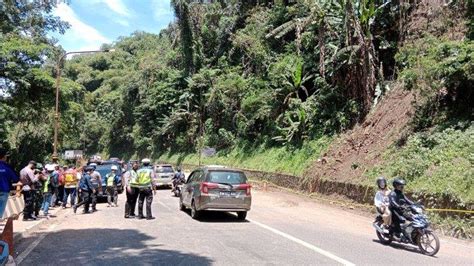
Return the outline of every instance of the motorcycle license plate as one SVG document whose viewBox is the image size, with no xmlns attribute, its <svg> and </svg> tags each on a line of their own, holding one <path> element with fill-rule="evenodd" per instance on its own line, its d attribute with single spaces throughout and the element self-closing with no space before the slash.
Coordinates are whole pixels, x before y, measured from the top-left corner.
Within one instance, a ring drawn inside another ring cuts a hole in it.
<svg viewBox="0 0 474 266">
<path fill-rule="evenodd" d="M 236 192 L 226 191 L 222 191 L 219 193 L 220 197 L 234 197 L 236 196 Z"/>
</svg>

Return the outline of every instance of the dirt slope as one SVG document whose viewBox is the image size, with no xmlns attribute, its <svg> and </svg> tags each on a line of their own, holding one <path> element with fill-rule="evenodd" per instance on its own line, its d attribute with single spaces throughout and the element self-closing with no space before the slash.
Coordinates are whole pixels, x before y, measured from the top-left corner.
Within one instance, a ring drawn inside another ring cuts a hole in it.
<svg viewBox="0 0 474 266">
<path fill-rule="evenodd" d="M 382 162 L 382 155 L 389 147 L 402 138 L 404 132 L 414 112 L 414 108 L 412 103 L 414 99 L 413 93 L 398 87 L 388 93 L 367 118 L 364 123 L 356 126 L 351 130 L 346 132 L 340 136 L 337 141 L 330 146 L 327 153 L 310 167 L 304 174 L 305 180 L 308 180 L 308 187 L 310 191 L 314 191 L 315 180 L 320 179 L 325 179 L 341 181 L 360 181 L 365 171 L 378 163 Z"/>
</svg>

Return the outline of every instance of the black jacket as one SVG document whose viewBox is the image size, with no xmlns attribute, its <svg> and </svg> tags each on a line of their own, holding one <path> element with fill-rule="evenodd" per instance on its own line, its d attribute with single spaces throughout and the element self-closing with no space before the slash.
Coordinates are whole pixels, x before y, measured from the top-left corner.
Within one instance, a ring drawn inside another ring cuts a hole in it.
<svg viewBox="0 0 474 266">
<path fill-rule="evenodd" d="M 395 189 L 389 195 L 390 208 L 395 211 L 396 211 L 401 214 L 403 206 L 408 204 L 410 205 L 414 203 L 406 197 L 403 193 L 402 191 Z"/>
</svg>

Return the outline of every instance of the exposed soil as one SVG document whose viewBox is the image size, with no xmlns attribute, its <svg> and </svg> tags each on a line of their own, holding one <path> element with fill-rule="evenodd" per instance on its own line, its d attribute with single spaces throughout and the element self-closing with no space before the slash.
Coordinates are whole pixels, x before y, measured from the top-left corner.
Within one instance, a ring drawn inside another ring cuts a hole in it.
<svg viewBox="0 0 474 266">
<path fill-rule="evenodd" d="M 360 181 L 365 171 L 382 162 L 384 152 L 397 141 L 401 139 L 414 112 L 413 102 L 415 97 L 412 92 L 403 90 L 402 88 L 397 87 L 389 92 L 362 124 L 356 126 L 351 130 L 346 132 L 339 137 L 337 141 L 330 146 L 327 153 L 310 167 L 304 174 L 308 191 L 314 192 L 317 185 L 318 180 L 322 179 L 340 181 Z"/>
</svg>

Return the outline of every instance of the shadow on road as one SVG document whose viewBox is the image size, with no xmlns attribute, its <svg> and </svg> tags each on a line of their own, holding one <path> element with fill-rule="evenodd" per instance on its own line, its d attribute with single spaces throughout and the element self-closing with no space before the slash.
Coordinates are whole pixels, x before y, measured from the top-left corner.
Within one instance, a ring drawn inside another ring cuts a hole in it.
<svg viewBox="0 0 474 266">
<path fill-rule="evenodd" d="M 248 223 L 248 221 L 246 220 L 239 220 L 235 214 L 227 212 L 211 211 L 203 211 L 200 215 L 199 220 L 200 222 L 209 223 Z M 190 209 L 185 212 L 190 216 Z"/>
<path fill-rule="evenodd" d="M 393 249 L 404 250 L 409 251 L 407 252 L 417 253 L 421 255 L 425 256 L 417 247 L 406 244 L 399 243 L 395 242 L 393 242 L 389 245 L 385 245 L 385 246 L 393 248 Z M 377 239 L 373 239 L 372 241 L 379 244 L 384 245 Z M 435 256 L 427 256 L 425 257 L 438 258 Z"/>
<path fill-rule="evenodd" d="M 23 261 L 20 265 L 75 265 L 79 264 L 94 265 L 211 265 L 212 259 L 194 254 L 189 254 L 174 250 L 168 250 L 160 248 L 161 244 L 156 245 L 147 242 L 155 239 L 136 230 L 128 229 L 123 230 L 117 229 L 81 229 L 79 230 L 63 230 L 55 232 L 50 232 L 41 242 Z M 22 252 L 26 247 L 25 243 L 31 244 L 42 235 L 38 234 L 21 240 L 23 249 L 17 251 Z"/>
</svg>

